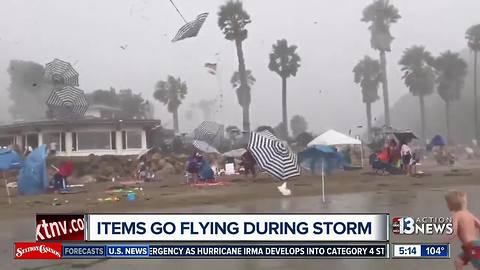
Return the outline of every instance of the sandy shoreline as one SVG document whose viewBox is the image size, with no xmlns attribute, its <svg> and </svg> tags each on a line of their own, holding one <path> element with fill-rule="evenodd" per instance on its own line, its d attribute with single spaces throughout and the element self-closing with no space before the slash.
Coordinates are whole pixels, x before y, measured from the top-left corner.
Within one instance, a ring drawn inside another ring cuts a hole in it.
<svg viewBox="0 0 480 270">
<path fill-rule="evenodd" d="M 128 202 L 125 194 L 108 195 L 105 191 L 113 186 L 113 183 L 91 183 L 84 186 L 89 192 L 74 194 L 49 194 L 34 196 L 13 196 L 11 205 L 9 205 L 4 188 L 0 189 L 0 215 L 4 218 L 19 218 L 29 216 L 35 213 L 80 213 L 97 212 L 158 211 L 174 207 L 186 207 L 196 205 L 221 204 L 226 202 L 231 203 L 249 200 L 268 198 L 282 198 L 276 187 L 280 182 L 267 175 L 260 175 L 255 179 L 238 176 L 223 177 L 219 179 L 226 185 L 216 186 L 193 187 L 184 184 L 183 176 L 171 176 L 160 182 L 141 184 L 143 192 L 137 190 L 137 200 Z M 480 185 L 480 169 L 469 169 L 468 173 L 452 176 L 445 176 L 449 168 L 432 171 L 430 175 L 419 178 L 404 176 L 387 176 L 375 175 L 369 170 L 336 172 L 326 178 L 326 196 L 332 194 L 362 192 L 370 191 L 380 193 L 387 191 L 406 191 L 414 189 L 432 189 L 452 187 L 462 185 Z M 319 176 L 303 175 L 288 182 L 293 196 L 316 196 L 321 195 L 321 180 Z M 113 201 L 104 200 L 109 197 Z M 114 197 L 120 198 L 115 202 Z"/>
</svg>

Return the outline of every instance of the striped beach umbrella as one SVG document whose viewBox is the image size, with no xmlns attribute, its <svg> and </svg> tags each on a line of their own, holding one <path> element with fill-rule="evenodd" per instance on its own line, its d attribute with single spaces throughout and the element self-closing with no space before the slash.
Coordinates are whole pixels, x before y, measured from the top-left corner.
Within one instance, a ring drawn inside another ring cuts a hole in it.
<svg viewBox="0 0 480 270">
<path fill-rule="evenodd" d="M 180 41 L 181 40 L 188 38 L 195 37 L 197 36 L 199 32 L 209 13 L 203 13 L 199 15 L 198 15 L 196 19 L 187 23 L 179 29 L 176 35 L 172 40 L 172 42 Z"/>
<path fill-rule="evenodd" d="M 54 89 L 51 93 L 46 102 L 48 107 L 55 117 L 60 118 L 78 118 L 83 116 L 88 109 L 88 105 L 86 97 L 83 91 L 77 88 L 70 86 L 66 86 L 60 89 Z"/>
<path fill-rule="evenodd" d="M 273 134 L 266 130 L 261 132 L 251 132 L 248 145 L 248 149 L 258 164 L 263 170 L 277 178 L 283 180 L 300 175 L 300 168 L 297 162 L 297 155 L 291 151 L 287 144 L 273 135 Z"/>
<path fill-rule="evenodd" d="M 47 63 L 45 69 L 45 75 L 53 81 L 59 83 L 69 86 L 79 86 L 79 75 L 77 71 L 73 67 L 70 63 L 63 61 L 59 59 L 55 58 L 52 62 Z"/>
<path fill-rule="evenodd" d="M 197 140 L 204 141 L 210 144 L 214 144 L 218 143 L 223 127 L 222 125 L 212 121 L 203 121 L 194 131 L 194 139 Z"/>
</svg>

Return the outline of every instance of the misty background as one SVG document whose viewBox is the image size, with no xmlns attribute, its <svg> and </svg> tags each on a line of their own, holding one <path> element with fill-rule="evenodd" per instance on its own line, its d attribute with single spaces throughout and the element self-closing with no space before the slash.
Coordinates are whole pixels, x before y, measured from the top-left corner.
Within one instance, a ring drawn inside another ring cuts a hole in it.
<svg viewBox="0 0 480 270">
<path fill-rule="evenodd" d="M 219 8 L 226 0 L 209 0 L 199 1 L 175 0 L 176 4 L 187 20 L 194 19 L 199 13 L 206 12 L 210 14 L 197 37 L 171 43 L 172 38 L 184 23 L 168 0 L 2 0 L 0 12 L 0 97 L 3 102 L 0 108 L 0 121 L 11 121 L 9 98 L 10 75 L 7 71 L 11 60 L 33 61 L 42 65 L 56 58 L 71 62 L 80 74 L 80 89 L 89 92 L 99 89 L 132 89 L 154 104 L 155 115 L 168 127 L 172 127 L 172 116 L 163 105 L 152 97 L 156 82 L 170 75 L 180 78 L 188 84 L 188 94 L 179 109 L 180 131 L 191 131 L 204 117 L 198 109 L 191 115 L 201 100 L 213 100 L 223 93 L 223 103 L 221 109 L 212 113 L 211 118 L 226 125 L 241 125 L 241 108 L 238 104 L 236 94 L 230 83 L 231 74 L 239 68 L 234 43 L 225 39 L 217 24 Z M 248 37 L 243 43 L 246 66 L 257 80 L 251 91 L 252 101 L 250 108 L 252 129 L 262 125 L 276 126 L 281 120 L 281 81 L 278 75 L 268 70 L 269 54 L 275 41 L 284 38 L 291 44 L 297 45 L 301 61 L 297 76 L 288 80 L 288 118 L 298 114 L 306 118 L 310 130 L 317 133 L 330 128 L 345 132 L 359 125 L 366 126 L 365 113 L 360 87 L 353 82 L 353 67 L 366 54 L 378 59 L 378 53 L 370 47 L 370 34 L 367 23 L 360 22 L 362 11 L 372 0 L 327 1 L 321 0 L 243 0 L 244 8 L 250 15 L 252 23 L 247 25 Z M 387 54 L 389 88 L 392 110 L 392 126 L 419 129 L 418 100 L 410 94 L 401 79 L 402 74 L 398 62 L 405 48 L 415 45 L 423 45 L 435 56 L 448 49 L 461 53 L 467 59 L 474 57 L 466 48 L 465 31 L 471 25 L 480 23 L 480 0 L 400 0 L 390 2 L 397 7 L 402 18 L 390 28 L 395 39 L 392 44 L 392 52 Z M 460 130 L 458 125 L 473 117 L 471 74 L 468 74 L 461 101 L 452 104 L 452 128 L 454 136 L 473 137 Z M 429 134 L 444 131 L 444 105 L 436 93 L 426 98 L 427 117 L 436 124 L 429 124 Z M 218 63 L 217 72 L 220 80 L 208 73 L 204 66 L 205 62 Z M 380 119 L 383 113 L 383 103 L 380 99 L 373 106 L 373 117 Z"/>
</svg>

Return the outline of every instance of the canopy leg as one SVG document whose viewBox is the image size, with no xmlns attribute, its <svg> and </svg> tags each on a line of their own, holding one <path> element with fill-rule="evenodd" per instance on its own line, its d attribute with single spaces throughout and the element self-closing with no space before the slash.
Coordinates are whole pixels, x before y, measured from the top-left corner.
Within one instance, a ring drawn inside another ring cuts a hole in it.
<svg viewBox="0 0 480 270">
<path fill-rule="evenodd" d="M 322 159 L 321 173 L 322 177 L 322 198 L 324 204 L 325 202 L 325 185 L 324 168 L 324 159 Z"/>
</svg>

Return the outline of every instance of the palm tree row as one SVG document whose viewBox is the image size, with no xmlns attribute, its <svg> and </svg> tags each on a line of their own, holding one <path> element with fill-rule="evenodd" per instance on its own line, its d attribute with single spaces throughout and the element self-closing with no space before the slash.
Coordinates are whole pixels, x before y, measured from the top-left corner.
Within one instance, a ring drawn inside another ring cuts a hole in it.
<svg viewBox="0 0 480 270">
<path fill-rule="evenodd" d="M 402 67 L 404 84 L 409 88 L 411 94 L 419 98 L 421 125 L 421 135 L 424 140 L 426 135 L 425 97 L 433 93 L 436 84 L 438 93 L 445 103 L 446 109 L 446 119 L 447 139 L 451 140 L 450 117 L 450 107 L 451 103 L 459 99 L 461 91 L 464 85 L 465 77 L 467 73 L 467 64 L 460 56 L 460 54 L 449 51 L 442 53 L 436 58 L 432 57 L 430 53 L 422 46 L 413 46 L 410 48 L 406 49 L 399 63 Z M 368 133 L 370 137 L 371 123 L 371 103 L 375 102 L 379 98 L 377 93 L 379 84 L 381 80 L 381 70 L 379 61 L 366 56 L 354 68 L 354 82 L 361 85 L 363 97 L 363 101 L 367 106 L 367 113 Z"/>
<path fill-rule="evenodd" d="M 467 71 L 467 63 L 461 59 L 459 54 L 446 51 L 435 59 L 431 55 L 423 46 L 413 46 L 405 51 L 399 63 L 402 67 L 404 84 L 408 87 L 411 94 L 419 97 L 421 124 L 421 136 L 425 141 L 426 135 L 425 97 L 433 93 L 436 82 L 438 95 L 445 101 L 446 115 L 447 139 L 451 139 L 450 128 L 450 106 L 453 101 L 459 99 Z M 380 61 L 374 60 L 367 56 L 354 67 L 354 82 L 361 85 L 363 101 L 366 105 L 368 133 L 370 138 L 371 126 L 371 104 L 379 98 L 377 92 L 379 83 L 383 84 L 383 92 L 385 126 L 391 127 L 388 93 L 388 85 L 385 53 L 391 51 L 391 45 L 393 38 L 390 32 L 390 26 L 401 18 L 397 9 L 387 0 L 375 0 L 372 4 L 368 5 L 363 11 L 362 21 L 370 23 L 369 29 L 371 33 L 370 43 L 372 48 L 379 51 Z M 466 33 L 469 48 L 474 52 L 474 81 L 473 85 L 474 99 L 475 138 L 480 141 L 480 131 L 478 125 L 477 74 L 477 59 L 480 48 L 480 24 L 469 28 Z"/>
<path fill-rule="evenodd" d="M 425 102 L 425 98 L 433 92 L 436 84 L 438 93 L 445 103 L 446 113 L 447 138 L 451 139 L 450 132 L 450 104 L 459 98 L 467 71 L 467 66 L 458 53 L 447 51 L 435 58 L 422 46 L 414 46 L 405 50 L 399 63 L 403 73 L 402 77 L 411 94 L 419 98 L 421 125 L 421 136 L 423 140 L 427 137 Z M 370 39 L 371 48 L 379 52 L 379 61 L 366 56 L 353 69 L 355 83 L 360 84 L 363 96 L 363 101 L 366 105 L 367 123 L 369 138 L 372 125 L 372 117 L 371 104 L 379 99 L 378 90 L 381 83 L 384 108 L 385 126 L 391 127 L 386 59 L 386 53 L 391 51 L 391 44 L 394 39 L 390 32 L 391 25 L 400 19 L 399 11 L 387 0 L 376 0 L 363 10 L 361 21 L 369 23 Z M 256 81 L 251 71 L 246 68 L 245 58 L 243 50 L 243 42 L 248 36 L 247 24 L 251 23 L 250 15 L 244 10 L 241 0 L 229 0 L 226 4 L 222 5 L 218 13 L 218 25 L 227 40 L 234 42 L 236 49 L 238 61 L 238 71 L 234 72 L 231 81 L 232 86 L 236 91 L 239 104 L 242 108 L 243 120 L 243 131 L 250 131 L 250 120 L 251 88 Z M 280 76 L 282 93 L 282 123 L 284 134 L 288 134 L 287 91 L 287 79 L 296 75 L 300 66 L 300 58 L 297 52 L 297 46 L 288 44 L 287 40 L 281 38 L 272 47 L 272 51 L 269 56 L 268 69 Z M 179 79 L 169 76 L 167 81 L 158 81 L 154 97 L 165 104 L 173 115 L 175 131 L 178 131 L 178 109 L 187 92 L 187 85 Z M 480 50 L 480 24 L 469 28 L 466 33 L 469 48 L 474 52 L 474 81 L 473 85 L 475 116 L 475 136 L 480 142 L 480 131 L 478 127 L 477 84 L 477 57 Z"/>
</svg>

